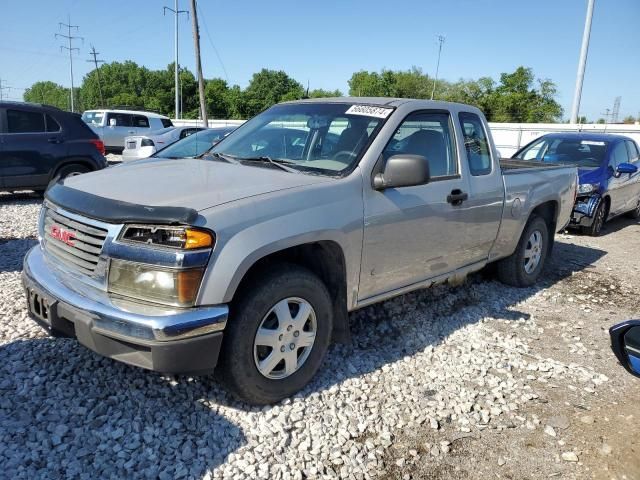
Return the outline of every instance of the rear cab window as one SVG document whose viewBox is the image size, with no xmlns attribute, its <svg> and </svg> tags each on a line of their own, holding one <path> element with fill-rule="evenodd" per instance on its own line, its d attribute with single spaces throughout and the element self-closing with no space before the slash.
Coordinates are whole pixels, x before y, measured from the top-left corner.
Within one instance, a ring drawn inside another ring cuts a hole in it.
<svg viewBox="0 0 640 480">
<path fill-rule="evenodd" d="M 464 146 L 471 175 L 476 176 L 489 175 L 492 170 L 491 152 L 483 122 L 478 115 L 468 112 L 460 112 L 459 119 L 464 141 Z"/>
<path fill-rule="evenodd" d="M 171 120 L 166 118 L 160 118 L 163 128 L 173 127 L 174 126 Z"/>
<path fill-rule="evenodd" d="M 42 133 L 46 131 L 45 124 L 45 117 L 43 113 L 13 109 L 6 109 L 7 127 L 7 133 Z"/>
<path fill-rule="evenodd" d="M 426 157 L 430 167 L 430 176 L 434 179 L 445 179 L 458 176 L 459 170 L 452 125 L 449 112 L 427 112 L 415 112 L 408 115 L 401 124 L 383 152 L 385 160 L 394 155 L 403 154 L 420 155 Z"/>
</svg>

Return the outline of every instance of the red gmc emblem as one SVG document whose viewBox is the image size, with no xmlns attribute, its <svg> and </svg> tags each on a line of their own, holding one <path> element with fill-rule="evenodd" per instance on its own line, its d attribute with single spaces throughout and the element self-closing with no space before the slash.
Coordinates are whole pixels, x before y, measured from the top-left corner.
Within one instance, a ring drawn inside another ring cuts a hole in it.
<svg viewBox="0 0 640 480">
<path fill-rule="evenodd" d="M 75 233 L 65 230 L 55 225 L 51 226 L 50 233 L 52 237 L 70 246 L 74 246 L 73 241 L 76 237 Z"/>
</svg>

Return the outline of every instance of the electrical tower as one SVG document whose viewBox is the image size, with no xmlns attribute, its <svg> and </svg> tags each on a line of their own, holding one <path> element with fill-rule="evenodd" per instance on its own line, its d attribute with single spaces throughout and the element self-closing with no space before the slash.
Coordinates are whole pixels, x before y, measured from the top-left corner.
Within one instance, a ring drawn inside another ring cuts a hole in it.
<svg viewBox="0 0 640 480">
<path fill-rule="evenodd" d="M 10 90 L 11 88 L 11 87 L 6 85 L 6 83 L 4 84 L 2 83 L 7 81 L 3 81 L 0 77 L 0 101 L 2 101 L 4 97 L 4 93 L 3 95 L 4 90 Z"/>
<path fill-rule="evenodd" d="M 90 55 L 94 58 L 85 60 L 88 62 L 94 63 L 97 76 L 99 93 L 100 99 L 100 107 L 104 109 L 104 102 L 101 87 L 100 70 L 97 64 L 104 63 L 104 60 L 100 60 L 96 57 L 99 55 L 99 52 L 96 52 L 94 47 L 95 46 L 91 45 L 91 50 Z"/>
<path fill-rule="evenodd" d="M 189 13 L 187 10 L 179 10 L 178 0 L 175 0 L 175 8 L 173 9 L 169 7 L 163 7 L 163 15 L 166 15 L 166 11 L 168 10 L 174 14 L 175 18 L 175 25 L 174 54 L 175 58 L 174 62 L 175 90 L 175 118 L 180 119 L 180 97 L 179 72 L 178 47 L 179 43 L 178 30 L 178 18 L 180 13 L 185 13 L 188 17 Z"/>
<path fill-rule="evenodd" d="M 442 35 L 437 35 L 437 41 L 439 45 L 437 61 L 436 71 L 434 79 L 432 91 L 431 96 L 431 101 L 432 99 L 433 101 L 435 92 L 437 79 L 438 79 L 439 66 L 440 62 L 442 48 L 443 44 L 445 41 L 445 37 Z"/>
<path fill-rule="evenodd" d="M 611 116 L 611 123 L 618 123 L 619 119 L 619 115 L 621 99 L 621 96 L 617 96 L 615 99 Z"/>
<path fill-rule="evenodd" d="M 74 92 L 73 69 L 73 50 L 79 52 L 79 48 L 73 47 L 73 41 L 79 39 L 84 41 L 84 38 L 79 36 L 72 36 L 72 29 L 78 30 L 79 26 L 70 24 L 70 15 L 68 18 L 68 23 L 59 22 L 59 30 L 66 26 L 68 33 L 67 35 L 56 33 L 54 38 L 63 38 L 68 40 L 68 46 L 60 46 L 61 51 L 64 50 L 68 50 L 69 54 L 71 87 L 70 94 L 70 101 L 71 111 L 74 112 Z"/>
</svg>

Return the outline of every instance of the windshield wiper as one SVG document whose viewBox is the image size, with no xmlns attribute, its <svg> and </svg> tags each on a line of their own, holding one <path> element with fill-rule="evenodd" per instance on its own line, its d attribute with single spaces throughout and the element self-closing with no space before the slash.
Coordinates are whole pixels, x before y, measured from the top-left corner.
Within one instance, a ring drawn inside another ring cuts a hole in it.
<svg viewBox="0 0 640 480">
<path fill-rule="evenodd" d="M 274 159 L 268 156 L 259 156 L 257 157 L 246 157 L 248 158 L 240 157 L 235 157 L 240 161 L 248 161 L 263 162 L 267 162 L 276 166 L 285 171 L 292 173 L 301 173 L 300 171 L 287 165 L 294 165 L 296 163 L 281 159 Z"/>
<path fill-rule="evenodd" d="M 213 152 L 215 153 L 207 152 L 206 152 L 201 155 L 201 157 L 211 156 L 229 163 L 237 164 L 238 162 L 234 156 L 224 153 Z"/>
</svg>

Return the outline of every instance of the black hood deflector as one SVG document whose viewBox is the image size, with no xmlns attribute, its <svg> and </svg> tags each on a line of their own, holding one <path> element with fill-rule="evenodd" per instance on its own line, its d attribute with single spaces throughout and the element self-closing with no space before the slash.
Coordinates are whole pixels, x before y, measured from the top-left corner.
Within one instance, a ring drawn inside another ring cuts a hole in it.
<svg viewBox="0 0 640 480">
<path fill-rule="evenodd" d="M 136 204 L 102 197 L 68 187 L 59 182 L 55 184 L 46 191 L 45 198 L 59 207 L 74 213 L 110 223 L 174 224 L 191 225 L 197 220 L 198 213 L 195 209 L 182 207 L 160 206 L 152 206 Z"/>
</svg>

